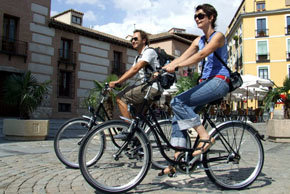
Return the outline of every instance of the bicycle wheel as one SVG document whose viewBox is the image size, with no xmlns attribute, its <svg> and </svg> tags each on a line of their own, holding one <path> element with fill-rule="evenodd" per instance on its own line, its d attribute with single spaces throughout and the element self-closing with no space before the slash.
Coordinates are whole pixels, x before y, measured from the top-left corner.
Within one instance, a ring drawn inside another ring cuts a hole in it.
<svg viewBox="0 0 290 194">
<path fill-rule="evenodd" d="M 111 128 L 124 128 L 128 127 L 128 123 L 124 121 L 117 121 L 115 120 L 106 122 L 100 125 L 87 136 L 82 143 L 79 154 L 80 170 L 86 181 L 97 190 L 101 192 L 111 192 L 109 193 L 124 192 L 130 190 L 140 183 L 146 175 L 150 167 L 151 155 L 151 148 L 146 136 L 143 132 L 137 130 L 134 134 L 134 137 L 129 141 L 124 141 L 124 146 L 127 142 L 128 144 L 118 157 L 115 157 L 120 148 L 116 147 L 111 138 L 106 138 L 105 148 L 102 157 L 92 166 L 85 165 L 90 157 L 92 151 L 95 146 L 95 137 L 98 137 L 102 133 L 106 133 Z M 115 140 L 119 142 L 123 140 Z"/>
<path fill-rule="evenodd" d="M 78 156 L 79 148 L 84 136 L 88 133 L 89 127 L 88 128 L 89 119 L 83 118 L 76 118 L 69 120 L 62 125 L 58 131 L 54 139 L 54 148 L 56 155 L 61 162 L 67 166 L 71 168 L 79 168 L 78 160 Z M 104 136 L 99 136 L 100 143 L 98 147 L 97 146 L 98 152 L 95 152 L 95 156 L 94 156 L 89 160 L 87 165 L 91 165 L 102 155 L 102 151 L 104 148 Z"/>
<path fill-rule="evenodd" d="M 241 122 L 227 122 L 226 124 L 222 125 L 214 131 L 213 136 L 216 140 L 214 145 L 210 149 L 207 153 L 204 154 L 203 163 L 207 176 L 217 185 L 225 189 L 242 189 L 248 186 L 253 183 L 260 173 L 263 167 L 264 159 L 264 152 L 262 144 L 260 138 L 255 129 L 251 127 L 251 126 Z"/>
</svg>

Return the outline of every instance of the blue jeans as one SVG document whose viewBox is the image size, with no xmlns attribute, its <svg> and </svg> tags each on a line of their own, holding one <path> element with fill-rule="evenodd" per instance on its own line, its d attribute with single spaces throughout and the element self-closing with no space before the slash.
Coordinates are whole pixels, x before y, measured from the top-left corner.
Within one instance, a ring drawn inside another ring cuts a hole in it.
<svg viewBox="0 0 290 194">
<path fill-rule="evenodd" d="M 171 144 L 176 147 L 186 147 L 186 137 L 187 129 L 199 126 L 201 125 L 200 116 L 196 113 L 198 109 L 207 104 L 211 102 L 224 97 L 228 92 L 229 88 L 228 84 L 225 80 L 215 77 L 214 78 L 204 81 L 195 87 L 188 90 L 180 94 L 172 99 L 171 104 L 172 109 L 174 113 L 174 116 L 172 120 L 172 129 L 173 127 L 171 138 Z"/>
</svg>

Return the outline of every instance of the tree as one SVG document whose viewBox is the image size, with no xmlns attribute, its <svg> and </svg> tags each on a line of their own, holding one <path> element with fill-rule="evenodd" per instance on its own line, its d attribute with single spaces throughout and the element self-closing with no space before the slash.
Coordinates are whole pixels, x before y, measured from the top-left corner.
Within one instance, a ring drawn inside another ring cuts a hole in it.
<svg viewBox="0 0 290 194">
<path fill-rule="evenodd" d="M 19 108 L 20 114 L 20 118 L 23 119 L 28 119 L 30 118 L 30 114 L 40 105 L 44 97 L 48 92 L 50 83 L 51 81 L 50 80 L 43 83 L 39 83 L 36 78 L 32 75 L 30 71 L 20 75 L 13 74 L 6 79 L 4 84 L 4 88 L 3 89 L 5 102 L 8 104 L 16 104 Z"/>
</svg>

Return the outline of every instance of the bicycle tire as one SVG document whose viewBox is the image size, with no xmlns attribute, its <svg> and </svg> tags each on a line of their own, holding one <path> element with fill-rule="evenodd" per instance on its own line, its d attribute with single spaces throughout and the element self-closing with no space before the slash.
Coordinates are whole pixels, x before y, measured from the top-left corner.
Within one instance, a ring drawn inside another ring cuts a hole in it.
<svg viewBox="0 0 290 194">
<path fill-rule="evenodd" d="M 222 124 L 214 131 L 212 135 L 215 139 L 215 144 L 204 155 L 203 159 L 203 163 L 207 176 L 218 186 L 224 189 L 242 189 L 248 186 L 254 182 L 259 175 L 263 167 L 264 161 L 264 150 L 259 136 L 257 132 L 254 128 L 249 125 L 242 122 L 234 121 L 230 121 Z M 222 137 L 224 137 L 227 141 L 232 147 L 240 156 L 236 158 L 234 152 L 229 149 Z M 220 132 L 222 136 L 219 134 Z"/>
<path fill-rule="evenodd" d="M 83 137 L 87 134 L 89 129 L 88 124 L 90 120 L 87 118 L 75 118 L 67 121 L 60 127 L 54 139 L 54 147 L 55 153 L 58 159 L 65 165 L 70 168 L 79 168 L 78 159 L 78 154 L 80 145 Z M 104 148 L 104 137 L 100 136 L 101 141 L 102 143 L 99 148 L 99 152 L 97 152 L 95 156 L 91 158 L 87 165 L 93 165 L 96 160 L 102 155 L 102 151 Z"/>
<path fill-rule="evenodd" d="M 122 151 L 119 157 L 114 159 L 114 155 L 119 149 L 111 142 L 112 138 L 106 138 L 105 148 L 102 157 L 92 166 L 87 166 L 87 155 L 89 155 L 88 151 L 91 147 L 95 147 L 94 137 L 101 133 L 106 133 L 107 129 L 120 127 L 124 128 L 129 126 L 128 122 L 116 120 L 111 120 L 100 125 L 90 132 L 86 137 L 82 143 L 79 154 L 79 161 L 81 173 L 85 179 L 92 187 L 101 192 L 112 193 L 118 193 L 127 191 L 134 188 L 136 186 L 143 180 L 150 168 L 151 162 L 151 148 L 147 138 L 143 131 L 140 129 L 136 130 L 133 137 L 128 143 L 128 147 Z"/>
</svg>

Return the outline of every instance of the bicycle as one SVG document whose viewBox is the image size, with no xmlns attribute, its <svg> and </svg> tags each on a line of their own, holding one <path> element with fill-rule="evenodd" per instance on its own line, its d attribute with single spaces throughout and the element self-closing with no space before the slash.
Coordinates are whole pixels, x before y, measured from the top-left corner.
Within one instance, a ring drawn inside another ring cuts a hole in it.
<svg viewBox="0 0 290 194">
<path fill-rule="evenodd" d="M 54 139 L 54 148 L 56 155 L 61 162 L 65 165 L 70 168 L 79 168 L 78 157 L 78 153 L 81 143 L 87 134 L 94 128 L 99 124 L 99 121 L 103 122 L 111 119 L 105 109 L 104 105 L 104 101 L 110 89 L 108 83 L 106 83 L 104 88 L 100 93 L 99 104 L 96 110 L 89 106 L 89 111 L 91 114 L 91 116 L 84 116 L 80 118 L 74 118 L 67 121 L 60 127 Z M 127 119 L 126 123 L 123 127 L 112 128 L 104 135 L 99 136 L 101 144 L 98 147 L 94 148 L 95 154 L 87 163 L 88 166 L 93 165 L 98 159 L 102 155 L 105 144 L 104 137 L 108 136 L 116 147 L 120 148 L 122 141 L 114 138 L 120 131 L 124 131 L 128 129 L 130 120 Z M 160 120 L 159 124 L 167 135 L 167 137 L 170 137 L 171 131 L 171 122 L 168 118 L 164 120 Z M 159 160 L 163 157 L 156 157 L 156 161 L 152 161 L 154 165 L 158 168 L 165 168 L 165 165 L 161 165 Z M 146 134 L 150 132 L 144 123 L 139 126 L 145 130 L 146 130 Z M 151 115 L 147 114 L 149 120 Z M 154 142 L 154 139 L 150 141 Z"/>
<path fill-rule="evenodd" d="M 60 127 L 54 139 L 54 148 L 56 155 L 61 162 L 65 165 L 70 168 L 79 168 L 78 159 L 78 153 L 79 147 L 84 138 L 92 128 L 97 126 L 99 121 L 111 120 L 103 104 L 107 94 L 110 89 L 108 84 L 104 84 L 106 85 L 100 93 L 99 104 L 96 110 L 90 106 L 88 107 L 91 116 L 84 115 L 79 118 L 74 118 L 67 121 Z M 92 165 L 97 158 L 101 156 L 104 145 L 102 144 L 98 153 L 87 165 Z M 109 131 L 109 134 L 115 144 L 117 144 L 112 137 L 119 132 L 115 129 Z"/>
<path fill-rule="evenodd" d="M 198 167 L 204 169 L 210 180 L 218 186 L 224 189 L 242 189 L 248 186 L 254 182 L 262 170 L 264 161 L 264 149 L 261 141 L 263 138 L 258 131 L 248 124 L 240 121 L 227 121 L 216 126 L 209 117 L 208 111 L 213 102 L 205 107 L 202 123 L 205 127 L 207 123 L 212 129 L 209 133 L 215 140 L 215 144 L 197 160 L 191 157 L 198 143 L 199 137 L 197 136 L 192 148 L 176 148 L 172 146 L 156 121 L 152 122 L 147 120 L 143 115 L 135 112 L 134 107 L 130 106 L 130 111 L 134 118 L 131 123 L 129 128 L 127 137 L 122 146 L 118 148 L 109 145 L 110 141 L 106 141 L 106 147 L 102 156 L 94 166 L 88 167 L 86 163 L 92 153 L 89 152 L 91 147 L 98 143 L 95 138 L 110 128 L 115 127 L 123 126 L 125 122 L 119 121 L 108 121 L 100 125 L 89 133 L 82 143 L 79 154 L 79 159 L 80 169 L 83 176 L 88 183 L 97 190 L 103 192 L 125 192 L 137 186 L 145 177 L 151 165 L 152 150 L 150 142 L 144 132 L 138 125 L 139 122 L 145 122 L 150 128 L 150 130 L 155 139 L 161 155 L 171 164 L 177 167 L 177 170 L 182 173 L 190 174 Z M 176 151 L 182 152 L 176 160 L 170 159 L 174 156 L 167 153 L 168 149 Z M 148 103 L 146 94 L 143 105 L 145 107 Z M 147 85 L 150 87 L 155 80 L 148 81 Z M 160 142 L 165 142 L 165 146 Z"/>
</svg>

